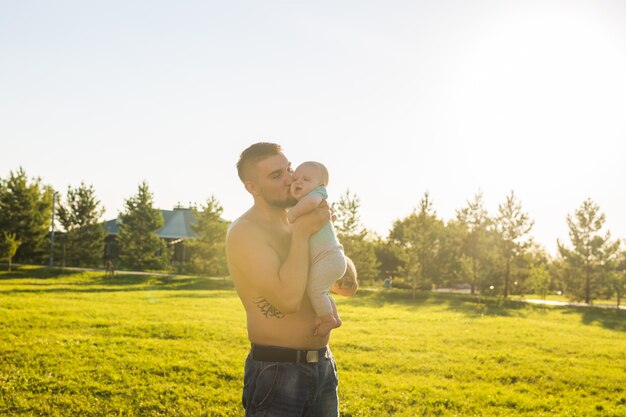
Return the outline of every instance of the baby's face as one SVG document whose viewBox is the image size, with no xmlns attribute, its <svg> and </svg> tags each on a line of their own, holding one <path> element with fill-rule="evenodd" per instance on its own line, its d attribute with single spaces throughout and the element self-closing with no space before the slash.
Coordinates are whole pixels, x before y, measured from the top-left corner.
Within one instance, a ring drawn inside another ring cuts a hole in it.
<svg viewBox="0 0 626 417">
<path fill-rule="evenodd" d="M 299 200 L 322 183 L 322 174 L 320 169 L 316 166 L 308 164 L 303 164 L 296 169 L 293 176 L 293 181 L 291 185 L 291 193 L 293 197 Z"/>
</svg>

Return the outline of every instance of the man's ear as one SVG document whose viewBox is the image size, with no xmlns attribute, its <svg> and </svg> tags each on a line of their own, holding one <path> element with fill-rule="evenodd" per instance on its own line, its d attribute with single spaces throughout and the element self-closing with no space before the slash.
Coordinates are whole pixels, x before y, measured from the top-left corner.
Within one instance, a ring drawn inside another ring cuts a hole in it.
<svg viewBox="0 0 626 417">
<path fill-rule="evenodd" d="M 254 196 L 255 195 L 256 195 L 257 190 L 256 185 L 254 182 L 250 181 L 245 181 L 244 184 L 245 188 L 248 192 Z"/>
</svg>

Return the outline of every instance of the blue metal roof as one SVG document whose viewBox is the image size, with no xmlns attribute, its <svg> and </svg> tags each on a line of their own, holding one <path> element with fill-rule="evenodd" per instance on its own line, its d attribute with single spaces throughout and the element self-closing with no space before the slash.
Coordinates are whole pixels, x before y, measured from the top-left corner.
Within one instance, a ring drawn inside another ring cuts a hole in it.
<svg viewBox="0 0 626 417">
<path fill-rule="evenodd" d="M 166 239 L 192 239 L 196 237 L 196 235 L 191 226 L 196 224 L 197 221 L 192 209 L 177 208 L 173 210 L 160 210 L 165 224 L 155 233 L 160 237 Z M 117 235 L 119 232 L 119 226 L 118 219 L 114 219 L 105 222 L 104 226 L 107 233 L 107 235 Z"/>
</svg>

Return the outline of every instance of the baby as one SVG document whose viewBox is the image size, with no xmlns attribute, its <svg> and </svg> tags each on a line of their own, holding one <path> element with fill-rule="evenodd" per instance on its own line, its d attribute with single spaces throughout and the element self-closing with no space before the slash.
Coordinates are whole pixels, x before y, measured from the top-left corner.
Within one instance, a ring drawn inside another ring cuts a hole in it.
<svg viewBox="0 0 626 417">
<path fill-rule="evenodd" d="M 325 336 L 333 329 L 341 325 L 336 306 L 329 292 L 334 282 L 346 274 L 347 262 L 342 247 L 338 240 L 332 223 L 328 222 L 324 227 L 310 238 L 309 245 L 310 249 L 309 253 L 310 265 L 307 286 L 307 294 L 318 317 L 315 335 Z M 293 223 L 300 216 L 318 207 L 322 201 L 327 199 L 326 187 L 328 183 L 328 172 L 325 166 L 321 163 L 309 161 L 298 166 L 294 173 L 293 182 L 291 186 L 291 193 L 298 202 L 288 213 L 288 220 Z"/>
</svg>

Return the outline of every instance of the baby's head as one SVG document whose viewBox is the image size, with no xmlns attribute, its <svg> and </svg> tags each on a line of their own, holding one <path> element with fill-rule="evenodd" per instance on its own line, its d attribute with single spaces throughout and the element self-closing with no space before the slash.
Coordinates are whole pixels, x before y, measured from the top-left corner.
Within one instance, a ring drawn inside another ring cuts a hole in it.
<svg viewBox="0 0 626 417">
<path fill-rule="evenodd" d="M 320 185 L 327 186 L 329 177 L 327 168 L 321 163 L 312 161 L 308 161 L 299 165 L 294 172 L 293 179 L 291 186 L 291 194 L 298 200 Z"/>
</svg>

